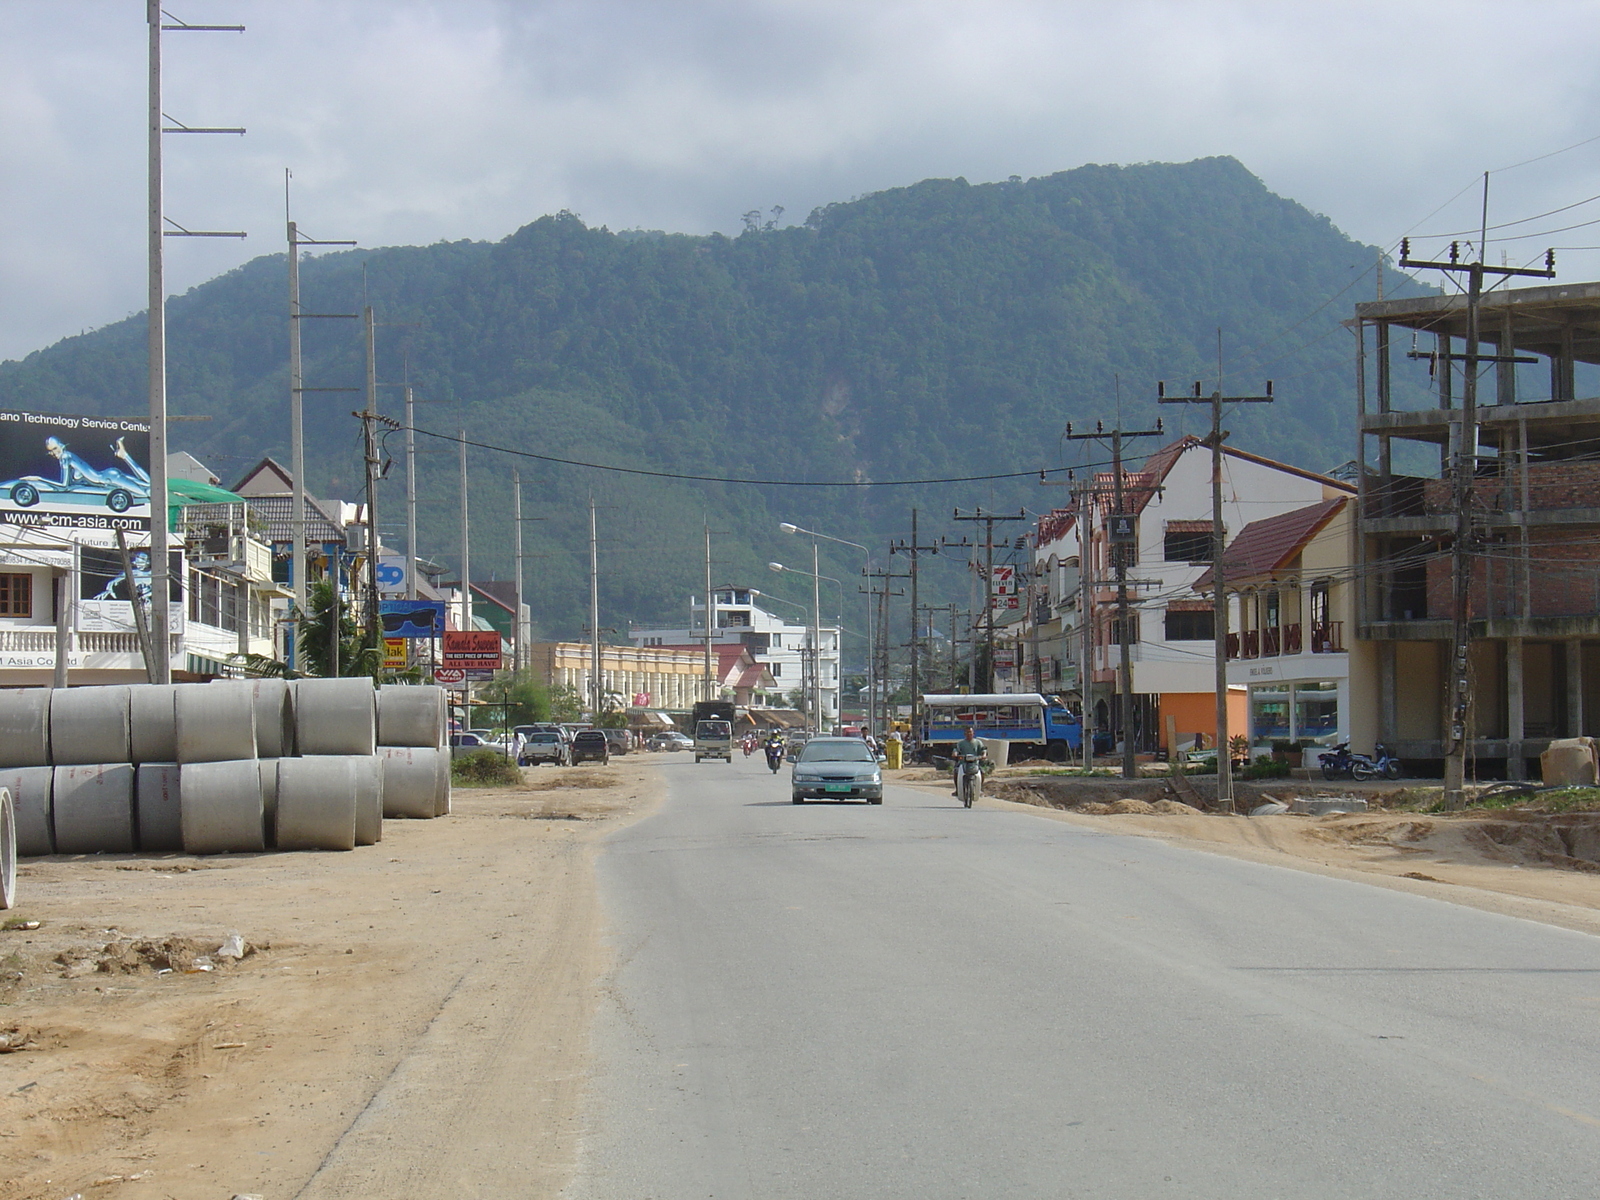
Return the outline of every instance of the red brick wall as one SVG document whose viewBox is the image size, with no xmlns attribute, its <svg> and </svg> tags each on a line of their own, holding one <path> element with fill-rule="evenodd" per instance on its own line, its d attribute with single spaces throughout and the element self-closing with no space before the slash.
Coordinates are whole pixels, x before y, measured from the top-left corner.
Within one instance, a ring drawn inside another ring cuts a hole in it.
<svg viewBox="0 0 1600 1200">
<path fill-rule="evenodd" d="M 1531 616 L 1539 617 L 1593 615 L 1600 607 L 1600 531 L 1583 527 L 1560 530 L 1535 530 L 1530 533 Z M 1523 576 L 1520 567 L 1520 543 L 1514 535 L 1506 540 L 1489 543 L 1472 565 L 1471 614 L 1474 618 L 1522 615 Z M 1451 559 L 1447 552 L 1430 557 L 1427 564 L 1428 616 L 1437 619 L 1453 617 Z"/>
</svg>

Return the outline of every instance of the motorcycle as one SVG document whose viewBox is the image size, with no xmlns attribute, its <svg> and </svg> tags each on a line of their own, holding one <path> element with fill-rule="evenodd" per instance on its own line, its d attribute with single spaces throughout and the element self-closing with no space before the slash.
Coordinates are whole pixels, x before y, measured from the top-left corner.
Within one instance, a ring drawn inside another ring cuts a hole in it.
<svg viewBox="0 0 1600 1200">
<path fill-rule="evenodd" d="M 983 776 L 980 759 L 964 756 L 957 759 L 955 768 L 956 793 L 966 808 L 971 808 L 975 799 L 981 794 Z"/>
<path fill-rule="evenodd" d="M 1367 781 L 1381 776 L 1388 779 L 1398 779 L 1401 774 L 1401 763 L 1391 756 L 1383 745 L 1379 744 L 1375 747 L 1375 755 L 1371 756 L 1351 752 L 1347 742 L 1336 745 L 1331 751 L 1320 754 L 1318 760 L 1324 778 L 1330 781 L 1343 774 L 1357 781 Z"/>
<path fill-rule="evenodd" d="M 783 758 L 783 747 L 776 743 L 767 743 L 764 748 L 766 763 L 772 773 L 776 774 L 782 764 Z"/>
</svg>

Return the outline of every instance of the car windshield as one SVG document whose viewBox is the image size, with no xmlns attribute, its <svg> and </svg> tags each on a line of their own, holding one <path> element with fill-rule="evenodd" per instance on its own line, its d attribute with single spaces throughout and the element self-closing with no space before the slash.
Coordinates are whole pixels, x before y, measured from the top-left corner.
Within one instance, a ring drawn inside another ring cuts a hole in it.
<svg viewBox="0 0 1600 1200">
<path fill-rule="evenodd" d="M 843 762 L 874 762 L 875 759 L 868 747 L 862 742 L 842 740 L 838 741 L 814 741 L 807 744 L 800 755 L 799 762 L 818 762 L 822 761 Z"/>
<path fill-rule="evenodd" d="M 535 733 L 528 736 L 529 742 L 543 744 L 559 742 L 560 738 L 559 735 L 546 733 Z"/>
</svg>

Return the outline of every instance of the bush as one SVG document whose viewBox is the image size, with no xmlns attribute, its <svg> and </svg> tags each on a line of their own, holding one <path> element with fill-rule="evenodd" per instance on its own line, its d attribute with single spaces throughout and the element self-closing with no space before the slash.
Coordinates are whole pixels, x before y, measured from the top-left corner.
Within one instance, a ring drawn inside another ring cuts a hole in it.
<svg viewBox="0 0 1600 1200">
<path fill-rule="evenodd" d="M 453 759 L 451 766 L 452 783 L 463 786 L 498 787 L 517 785 L 522 779 L 518 767 L 498 752 L 490 749 L 479 749 Z"/>
<path fill-rule="evenodd" d="M 1276 760 L 1272 757 L 1263 755 L 1256 758 L 1254 762 L 1244 769 L 1242 774 L 1245 779 L 1271 779 L 1288 777 L 1292 771 L 1288 762 Z"/>
</svg>

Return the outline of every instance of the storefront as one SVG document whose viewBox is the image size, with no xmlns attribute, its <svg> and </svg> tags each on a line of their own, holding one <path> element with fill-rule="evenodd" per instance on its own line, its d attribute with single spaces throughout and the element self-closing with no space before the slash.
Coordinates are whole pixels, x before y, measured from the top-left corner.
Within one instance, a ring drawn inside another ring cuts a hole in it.
<svg viewBox="0 0 1600 1200">
<path fill-rule="evenodd" d="M 1314 742 L 1320 745 L 1332 745 L 1348 738 L 1342 717 L 1348 702 L 1348 680 L 1304 680 L 1250 684 L 1250 741 L 1253 752 L 1268 752 L 1274 741 Z"/>
</svg>

